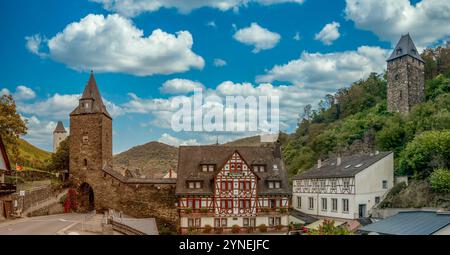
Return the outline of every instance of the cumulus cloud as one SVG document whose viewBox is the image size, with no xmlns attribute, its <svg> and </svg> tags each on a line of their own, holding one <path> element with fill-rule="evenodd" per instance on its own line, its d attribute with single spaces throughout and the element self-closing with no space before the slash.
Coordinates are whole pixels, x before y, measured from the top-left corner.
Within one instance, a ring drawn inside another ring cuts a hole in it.
<svg viewBox="0 0 450 255">
<path fill-rule="evenodd" d="M 233 10 L 237 11 L 241 7 L 246 6 L 250 3 L 254 3 L 262 5 L 269 5 L 285 3 L 293 3 L 302 4 L 304 0 L 193 0 L 157 0 L 159 1 L 150 0 L 90 0 L 94 2 L 101 3 L 106 10 L 117 12 L 125 16 L 129 16 L 130 17 L 138 15 L 145 12 L 153 12 L 163 8 L 175 8 L 181 13 L 187 14 L 188 13 L 195 9 L 206 7 L 214 8 L 222 11 Z"/>
<path fill-rule="evenodd" d="M 12 95 L 15 101 L 22 101 L 32 99 L 36 97 L 35 91 L 30 88 L 23 85 L 18 85 L 20 86 L 17 86 L 14 93 L 10 93 L 12 92 L 10 90 L 6 88 L 2 88 L 0 91 L 0 96 L 3 95 Z"/>
<path fill-rule="evenodd" d="M 21 117 L 28 121 L 28 126 L 27 134 L 23 138 L 29 142 L 40 147 L 49 148 L 52 141 L 52 136 L 53 132 L 56 127 L 56 121 L 41 120 L 36 115 L 32 115 L 29 117 Z"/>
<path fill-rule="evenodd" d="M 203 85 L 199 82 L 189 80 L 185 79 L 180 79 L 176 78 L 178 79 L 172 79 L 165 82 L 160 89 L 161 92 L 167 94 L 186 94 L 192 92 L 196 88 L 203 88 Z"/>
<path fill-rule="evenodd" d="M 240 29 L 233 35 L 234 39 L 242 43 L 249 45 L 254 46 L 253 53 L 257 53 L 263 50 L 271 49 L 277 45 L 281 38 L 279 34 L 272 32 L 260 26 L 255 22 L 254 22 L 248 27 Z"/>
<path fill-rule="evenodd" d="M 42 50 L 41 48 L 43 43 L 47 41 L 47 39 L 42 37 L 40 34 L 36 34 L 34 35 L 25 37 L 26 43 L 26 48 L 32 53 L 37 55 L 41 57 L 45 57 L 48 55 L 47 54 L 40 51 Z"/>
<path fill-rule="evenodd" d="M 4 88 L 0 90 L 0 95 L 10 95 L 11 94 L 9 90 L 5 88 Z"/>
<path fill-rule="evenodd" d="M 275 66 L 264 74 L 257 77 L 257 81 L 260 82 L 286 81 L 295 84 L 302 85 L 308 88 L 319 89 L 324 89 L 330 92 L 334 92 L 338 88 L 349 85 L 353 82 L 366 77 L 372 72 L 376 72 L 380 73 L 384 70 L 386 65 L 385 61 L 390 51 L 377 47 L 361 46 L 355 51 L 336 52 L 324 54 L 320 53 L 314 53 L 302 52 L 300 59 L 290 60 L 287 64 Z"/>
<path fill-rule="evenodd" d="M 36 96 L 35 92 L 30 88 L 22 85 L 21 85 L 16 88 L 16 91 L 13 96 L 15 99 L 16 100 L 27 100 L 35 98 Z"/>
<path fill-rule="evenodd" d="M 450 23 L 450 1 L 424 0 L 413 4 L 408 0 L 398 0 L 394 1 L 388 0 L 346 0 L 345 14 L 347 19 L 354 21 L 356 27 L 362 29 L 370 31 L 377 35 L 382 40 L 390 41 L 392 45 L 396 44 L 402 34 L 411 33 L 417 45 L 421 48 L 428 46 L 439 40 L 447 39 L 450 35 L 450 26 L 447 25 Z"/>
<path fill-rule="evenodd" d="M 196 139 L 191 139 L 183 140 L 170 135 L 166 133 L 165 133 L 161 135 L 161 136 L 158 140 L 159 142 L 174 146 L 179 147 L 177 146 L 190 145 L 197 145 L 199 144 Z"/>
<path fill-rule="evenodd" d="M 333 23 L 326 24 L 322 30 L 318 33 L 315 35 L 315 39 L 320 41 L 326 45 L 332 45 L 332 43 L 340 37 L 340 33 L 339 30 L 340 24 L 337 22 L 331 22 Z"/>
<path fill-rule="evenodd" d="M 80 94 L 61 94 L 57 93 L 49 97 L 32 102 L 25 102 L 17 101 L 17 108 L 19 112 L 29 115 L 35 115 L 41 118 L 52 119 L 56 120 L 67 119 L 71 111 L 73 111 L 79 103 Z M 103 98 L 104 103 L 109 113 L 114 117 L 120 116 L 124 113 L 123 109 L 119 106 Z"/>
<path fill-rule="evenodd" d="M 193 43 L 192 35 L 187 31 L 180 31 L 175 34 L 166 33 L 160 29 L 156 29 L 146 38 L 142 29 L 135 27 L 131 20 L 122 17 L 116 14 L 106 16 L 89 14 L 78 22 L 67 25 L 64 30 L 45 42 L 38 40 L 39 36 L 27 37 L 27 47 L 34 53 L 38 55 L 47 54 L 52 60 L 63 63 L 75 70 L 94 70 L 102 72 L 119 72 L 142 76 L 158 74 L 168 74 L 188 71 L 192 68 L 202 69 L 204 65 L 204 59 L 197 55 L 191 50 Z M 40 47 L 35 44 L 47 43 L 48 53 L 39 52 Z"/>
<path fill-rule="evenodd" d="M 227 65 L 227 62 L 224 60 L 219 58 L 215 58 L 213 62 L 214 66 L 218 67 L 222 67 Z"/>
</svg>

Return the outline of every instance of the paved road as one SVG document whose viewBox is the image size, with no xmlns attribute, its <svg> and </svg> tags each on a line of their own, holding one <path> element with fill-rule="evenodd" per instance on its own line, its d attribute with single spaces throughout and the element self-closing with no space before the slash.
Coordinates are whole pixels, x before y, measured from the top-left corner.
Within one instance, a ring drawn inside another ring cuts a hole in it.
<svg viewBox="0 0 450 255">
<path fill-rule="evenodd" d="M 41 216 L 14 220 L 5 222 L 0 224 L 0 235 L 51 235 L 60 234 L 57 232 L 61 232 L 65 229 L 75 225 L 83 221 L 87 214 L 56 214 L 58 215 Z"/>
</svg>

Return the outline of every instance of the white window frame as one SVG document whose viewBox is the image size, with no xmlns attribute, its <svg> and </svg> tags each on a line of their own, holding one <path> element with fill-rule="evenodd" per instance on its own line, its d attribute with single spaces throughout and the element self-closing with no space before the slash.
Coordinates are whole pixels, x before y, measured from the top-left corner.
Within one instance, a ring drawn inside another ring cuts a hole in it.
<svg viewBox="0 0 450 255">
<path fill-rule="evenodd" d="M 313 210 L 314 208 L 314 198 L 313 197 L 309 197 L 308 200 L 308 209 Z"/>
<path fill-rule="evenodd" d="M 337 212 L 338 210 L 338 200 L 337 198 L 333 198 L 331 199 L 332 203 L 331 211 L 333 212 Z"/>
<path fill-rule="evenodd" d="M 349 211 L 349 199 L 342 199 L 342 212 L 344 213 L 348 213 Z"/>
<path fill-rule="evenodd" d="M 326 198 L 321 198 L 322 211 L 327 211 L 327 203 L 328 199 Z"/>
</svg>

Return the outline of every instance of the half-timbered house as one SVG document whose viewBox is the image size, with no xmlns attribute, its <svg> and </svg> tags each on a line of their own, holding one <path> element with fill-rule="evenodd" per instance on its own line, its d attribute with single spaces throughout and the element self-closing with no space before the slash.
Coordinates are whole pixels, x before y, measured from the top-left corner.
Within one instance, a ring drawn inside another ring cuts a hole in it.
<svg viewBox="0 0 450 255">
<path fill-rule="evenodd" d="M 288 182 L 286 169 L 282 160 L 279 144 L 269 146 L 257 147 L 236 147 L 219 145 L 203 146 L 180 146 L 179 151 L 176 192 L 179 212 L 181 233 L 192 231 L 214 231 L 218 233 L 234 231 L 244 232 L 261 231 L 279 231 L 286 230 L 288 225 L 288 212 L 291 195 L 291 189 Z"/>
<path fill-rule="evenodd" d="M 381 201 L 393 185 L 394 180 L 393 167 L 393 153 L 389 152 L 378 152 L 370 154 L 362 154 L 345 157 L 337 157 L 323 162 L 319 160 L 317 165 L 313 168 L 294 177 L 293 180 L 293 208 L 304 213 L 320 217 L 325 217 L 347 219 L 355 219 L 367 217 L 371 209 Z"/>
</svg>

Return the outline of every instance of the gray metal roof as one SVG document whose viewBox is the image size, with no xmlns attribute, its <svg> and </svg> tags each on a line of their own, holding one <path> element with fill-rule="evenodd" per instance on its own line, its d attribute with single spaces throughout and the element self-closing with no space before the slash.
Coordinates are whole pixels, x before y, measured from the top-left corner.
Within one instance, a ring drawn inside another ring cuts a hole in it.
<svg viewBox="0 0 450 255">
<path fill-rule="evenodd" d="M 414 58 L 423 62 L 424 62 L 416 48 L 414 43 L 409 33 L 407 34 L 402 36 L 394 50 L 391 55 L 387 60 L 388 62 L 401 57 L 409 55 L 410 56 Z"/>
<path fill-rule="evenodd" d="M 342 157 L 340 165 L 336 165 L 337 159 L 333 158 L 327 160 L 323 162 L 322 166 L 319 168 L 316 166 L 305 172 L 293 177 L 294 180 L 305 179 L 335 178 L 346 177 L 352 177 L 370 166 L 375 163 L 391 154 L 393 152 L 380 152 L 377 154 L 357 154 L 350 156 L 346 157 Z"/>
<path fill-rule="evenodd" d="M 385 219 L 368 225 L 360 229 L 361 231 L 372 232 L 376 232 L 381 234 L 396 235 L 430 235 L 447 226 L 450 225 L 450 214 L 442 214 L 434 212 L 426 211 L 414 211 L 410 212 L 401 212 L 395 215 Z"/>
</svg>

